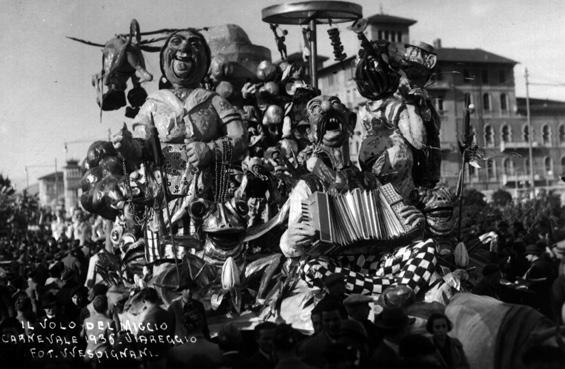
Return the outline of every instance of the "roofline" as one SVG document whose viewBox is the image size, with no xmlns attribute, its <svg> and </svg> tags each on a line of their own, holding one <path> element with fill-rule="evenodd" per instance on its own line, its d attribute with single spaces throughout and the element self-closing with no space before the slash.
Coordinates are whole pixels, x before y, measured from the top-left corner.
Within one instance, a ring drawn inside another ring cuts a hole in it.
<svg viewBox="0 0 565 369">
<path fill-rule="evenodd" d="M 342 64 L 344 64 L 356 58 L 356 55 L 352 55 L 341 61 L 336 62 L 332 64 L 318 70 L 317 72 L 318 74 L 326 72 L 329 70 Z"/>
<path fill-rule="evenodd" d="M 367 19 L 369 24 L 373 24 L 377 22 L 371 22 L 370 18 L 381 16 L 385 16 L 394 18 L 390 21 L 386 23 L 395 24 L 401 24 L 410 26 L 415 24 L 418 21 L 413 19 L 400 17 L 388 14 L 377 13 L 367 17 L 366 19 Z"/>
<path fill-rule="evenodd" d="M 465 62 L 465 61 L 448 59 L 442 58 L 439 57 L 440 50 L 449 50 L 468 51 L 472 51 L 470 52 L 477 51 L 486 53 L 497 56 L 495 57 L 506 59 L 505 61 L 467 61 L 466 62 L 470 63 L 485 64 L 508 64 L 515 65 L 520 63 L 508 58 L 491 52 L 480 48 L 472 48 L 474 49 L 466 48 L 443 47 L 437 50 L 438 56 L 438 62 L 445 61 L 454 61 Z"/>
</svg>

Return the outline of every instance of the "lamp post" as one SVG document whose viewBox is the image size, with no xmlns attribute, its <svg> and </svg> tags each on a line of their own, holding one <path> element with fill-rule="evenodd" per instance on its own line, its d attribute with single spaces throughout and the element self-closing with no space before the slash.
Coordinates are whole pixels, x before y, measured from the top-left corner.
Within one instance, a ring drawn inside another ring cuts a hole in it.
<svg viewBox="0 0 565 369">
<path fill-rule="evenodd" d="M 530 103 L 529 96 L 529 76 L 527 66 L 525 69 L 526 98 L 526 113 L 527 117 L 528 137 L 528 147 L 529 161 L 529 165 L 531 188 L 532 192 L 530 196 L 531 196 L 532 200 L 535 196 L 535 178 L 533 169 L 534 167 L 533 162 L 533 158 L 532 139 L 533 131 L 531 125 Z"/>
</svg>

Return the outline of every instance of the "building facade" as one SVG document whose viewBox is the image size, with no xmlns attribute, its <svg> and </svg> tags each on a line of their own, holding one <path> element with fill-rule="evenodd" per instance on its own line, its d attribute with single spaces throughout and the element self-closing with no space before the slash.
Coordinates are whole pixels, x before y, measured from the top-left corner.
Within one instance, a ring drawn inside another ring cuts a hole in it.
<svg viewBox="0 0 565 369">
<path fill-rule="evenodd" d="M 456 185 L 461 159 L 458 142 L 462 137 L 467 101 L 475 106 L 471 116 L 471 124 L 477 144 L 485 149 L 485 159 L 481 164 L 481 168 L 469 168 L 466 173 L 466 184 L 488 195 L 501 188 L 510 192 L 516 197 L 528 195 L 531 191 L 529 169 L 528 132 L 524 99 L 516 99 L 513 68 L 518 62 L 478 48 L 468 49 L 442 47 L 441 40 L 437 39 L 433 42 L 438 55 L 436 71 L 429 89 L 437 110 L 441 117 L 442 127 L 440 135 L 442 154 L 441 180 L 452 186 Z M 565 185 L 559 178 L 565 170 L 565 102 L 531 100 L 532 141 L 535 187 L 555 190 L 565 197 Z M 325 94 L 338 96 L 350 108 L 356 111 L 365 100 L 357 91 L 354 79 L 355 67 L 355 57 L 350 57 L 341 62 L 330 65 L 318 71 L 320 88 Z M 383 14 L 368 17 L 369 25 L 365 33 L 369 40 L 381 39 L 390 41 L 393 47 L 401 50 L 410 39 L 409 27 L 417 21 Z M 350 142 L 351 159 L 356 160 L 363 134 L 359 123 Z"/>
<path fill-rule="evenodd" d="M 50 208 L 53 212 L 55 211 L 64 204 L 64 173 L 57 171 L 38 178 L 39 196 L 39 202 L 40 206 Z"/>
</svg>

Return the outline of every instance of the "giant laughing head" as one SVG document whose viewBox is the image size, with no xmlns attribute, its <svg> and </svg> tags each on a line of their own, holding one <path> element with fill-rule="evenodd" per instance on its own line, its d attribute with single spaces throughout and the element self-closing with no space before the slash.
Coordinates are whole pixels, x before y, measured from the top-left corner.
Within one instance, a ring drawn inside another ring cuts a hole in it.
<svg viewBox="0 0 565 369">
<path fill-rule="evenodd" d="M 162 73 L 171 84 L 176 88 L 182 87 L 189 88 L 197 87 L 205 76 L 209 68 L 211 61 L 211 53 L 208 44 L 202 35 L 197 31 L 193 29 L 186 29 L 171 34 L 161 50 L 160 57 L 160 65 Z"/>
</svg>

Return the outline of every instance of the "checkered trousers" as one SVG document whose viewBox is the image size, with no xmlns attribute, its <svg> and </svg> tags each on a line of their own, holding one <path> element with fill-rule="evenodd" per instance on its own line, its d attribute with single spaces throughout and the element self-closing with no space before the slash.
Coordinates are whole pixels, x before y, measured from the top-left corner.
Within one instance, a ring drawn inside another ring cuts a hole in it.
<svg viewBox="0 0 565 369">
<path fill-rule="evenodd" d="M 432 238 L 410 245 L 399 248 L 394 251 L 379 258 L 359 256 L 355 259 L 347 256 L 335 261 L 324 258 L 312 259 L 303 263 L 302 270 L 302 277 L 310 285 L 320 286 L 324 278 L 332 274 L 338 273 L 344 276 L 347 293 L 372 294 L 381 294 L 387 287 L 395 285 L 405 285 L 410 287 L 417 293 L 428 286 L 437 265 L 436 247 Z"/>
</svg>

